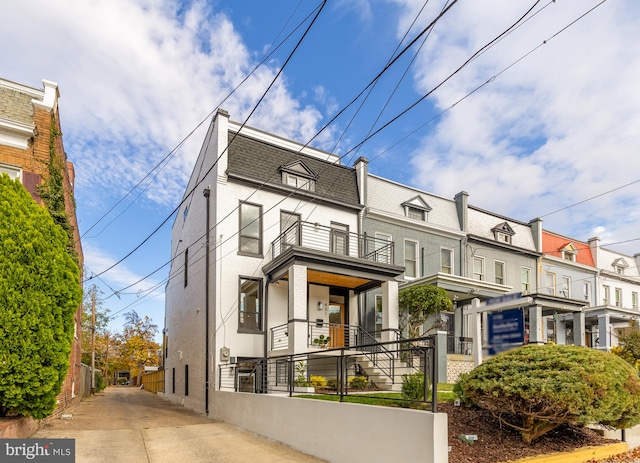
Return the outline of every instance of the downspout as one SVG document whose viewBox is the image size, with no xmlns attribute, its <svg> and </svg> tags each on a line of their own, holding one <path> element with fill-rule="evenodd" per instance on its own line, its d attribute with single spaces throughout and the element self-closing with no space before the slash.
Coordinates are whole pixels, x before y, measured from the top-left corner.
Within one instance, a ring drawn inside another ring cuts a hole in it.
<svg viewBox="0 0 640 463">
<path fill-rule="evenodd" d="M 203 194 L 206 199 L 206 229 L 205 252 L 205 335 L 205 413 L 208 417 L 209 411 L 209 251 L 210 241 L 209 237 L 210 219 L 210 188 L 208 187 L 204 189 Z"/>
</svg>

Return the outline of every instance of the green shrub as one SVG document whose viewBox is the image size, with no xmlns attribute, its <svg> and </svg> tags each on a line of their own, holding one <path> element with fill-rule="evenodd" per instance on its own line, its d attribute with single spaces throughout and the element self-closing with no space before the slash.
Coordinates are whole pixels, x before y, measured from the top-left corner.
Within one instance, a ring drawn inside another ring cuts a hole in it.
<svg viewBox="0 0 640 463">
<path fill-rule="evenodd" d="M 348 388 L 350 389 L 363 390 L 367 387 L 368 381 L 366 377 L 362 376 L 354 376 L 348 379 Z"/>
<path fill-rule="evenodd" d="M 95 373 L 95 390 L 96 392 L 100 392 L 104 390 L 106 388 L 106 384 L 104 380 L 102 375 L 99 373 Z"/>
<path fill-rule="evenodd" d="M 325 389 L 327 386 L 327 379 L 323 376 L 312 375 L 310 378 L 310 382 L 311 386 L 317 389 Z"/>
<path fill-rule="evenodd" d="M 0 416 L 22 415 L 42 419 L 49 415 L 56 407 L 56 397 L 60 392 L 69 367 L 69 357 L 74 336 L 74 316 L 83 298 L 78 267 L 68 252 L 68 236 L 43 207 L 39 206 L 19 182 L 11 180 L 6 174 L 0 174 Z"/>
<path fill-rule="evenodd" d="M 327 381 L 327 389 L 333 390 L 337 390 L 338 386 L 337 382 L 337 378 L 329 378 Z"/>
<path fill-rule="evenodd" d="M 403 375 L 402 394 L 403 398 L 411 400 L 425 400 L 424 381 L 424 373 L 416 372 L 417 373 Z"/>
<path fill-rule="evenodd" d="M 620 428 L 628 428 L 640 423 L 640 381 L 634 368 L 615 355 L 584 347 L 559 345 L 529 345 L 497 355 L 463 376 L 457 389 L 459 396 L 479 407 L 487 409 L 504 424 L 519 430 L 525 443 L 529 443 L 561 424 L 585 425 L 598 424 Z"/>
</svg>

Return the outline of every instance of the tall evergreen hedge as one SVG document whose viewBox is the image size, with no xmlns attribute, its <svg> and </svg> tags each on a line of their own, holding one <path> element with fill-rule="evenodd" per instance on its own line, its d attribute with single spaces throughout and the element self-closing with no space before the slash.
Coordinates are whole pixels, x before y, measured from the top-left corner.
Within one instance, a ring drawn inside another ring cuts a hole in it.
<svg viewBox="0 0 640 463">
<path fill-rule="evenodd" d="M 0 173 L 0 416 L 24 415 L 42 419 L 53 411 L 69 366 L 69 358 L 74 332 L 74 315 L 82 297 L 78 268 L 67 249 L 68 236 L 60 226 L 55 224 L 48 212 L 35 202 L 20 183 Z"/>
</svg>

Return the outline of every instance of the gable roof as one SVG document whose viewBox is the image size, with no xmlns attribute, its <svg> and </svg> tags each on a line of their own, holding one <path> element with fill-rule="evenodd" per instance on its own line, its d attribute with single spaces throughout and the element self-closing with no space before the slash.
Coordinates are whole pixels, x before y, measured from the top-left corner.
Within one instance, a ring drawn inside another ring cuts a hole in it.
<svg viewBox="0 0 640 463">
<path fill-rule="evenodd" d="M 515 233 L 513 229 L 507 222 L 503 222 L 495 227 L 490 231 L 495 232 L 499 232 L 511 236 L 515 235 Z"/>
<path fill-rule="evenodd" d="M 245 135 L 229 131 L 228 166 L 227 174 L 232 177 L 269 186 L 291 191 L 296 189 L 282 184 L 281 169 L 290 167 L 300 169 L 304 167 L 311 175 L 315 175 L 315 192 L 301 191 L 296 193 L 323 199 L 336 201 L 352 206 L 360 206 L 355 169 L 326 161 L 249 137 Z"/>
<path fill-rule="evenodd" d="M 400 204 L 404 207 L 410 207 L 421 210 L 429 213 L 432 209 L 426 201 L 419 195 L 418 195 Z"/>
<path fill-rule="evenodd" d="M 575 250 L 576 262 L 588 266 L 595 267 L 595 265 L 590 247 L 587 243 L 575 240 L 543 230 L 542 233 L 542 250 L 544 254 L 555 257 L 562 258 L 562 251 L 566 249 L 569 246 L 573 246 L 574 250 Z"/>
</svg>

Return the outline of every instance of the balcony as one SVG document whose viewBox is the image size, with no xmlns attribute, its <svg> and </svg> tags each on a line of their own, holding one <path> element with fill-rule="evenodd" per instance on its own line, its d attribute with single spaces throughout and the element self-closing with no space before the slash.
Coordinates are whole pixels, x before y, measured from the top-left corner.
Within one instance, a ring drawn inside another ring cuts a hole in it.
<svg viewBox="0 0 640 463">
<path fill-rule="evenodd" d="M 393 243 L 386 240 L 364 235 L 349 232 L 336 228 L 319 225 L 318 223 L 298 222 L 291 226 L 272 242 L 272 257 L 276 259 L 294 246 L 328 253 L 388 264 L 392 264 L 394 260 L 394 250 Z"/>
<path fill-rule="evenodd" d="M 356 293 L 380 286 L 384 281 L 391 281 L 404 272 L 404 268 L 394 265 L 394 243 L 386 240 L 350 232 L 336 227 L 323 226 L 317 223 L 299 222 L 294 224 L 278 236 L 271 244 L 271 257 L 261 270 L 272 281 L 288 278 L 288 270 L 293 264 L 305 266 L 308 271 L 307 277 L 309 283 L 354 290 Z"/>
</svg>

